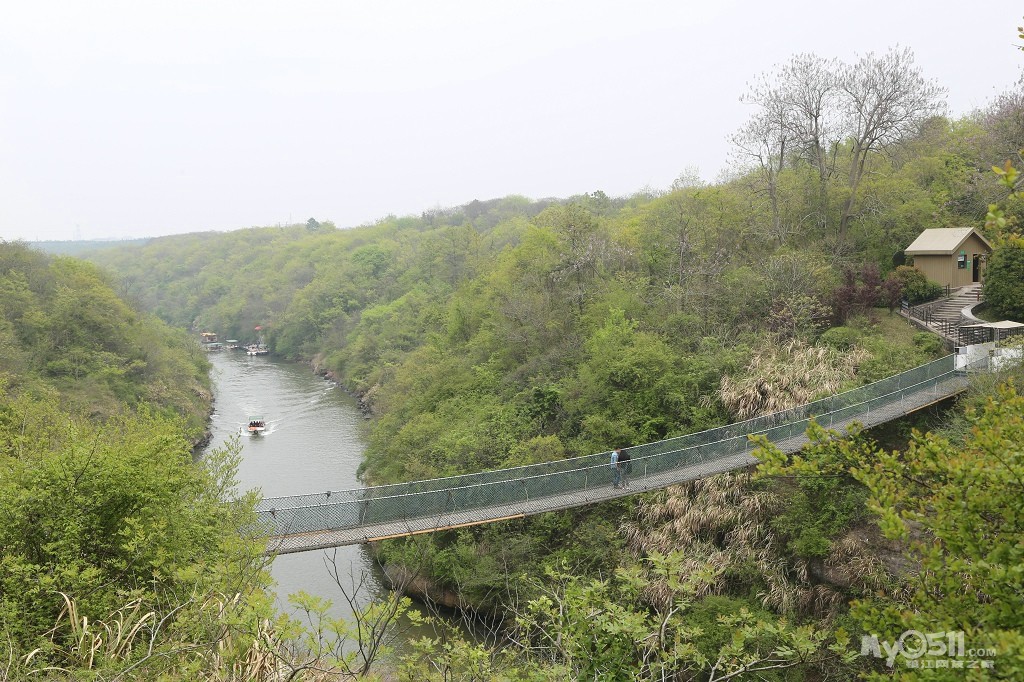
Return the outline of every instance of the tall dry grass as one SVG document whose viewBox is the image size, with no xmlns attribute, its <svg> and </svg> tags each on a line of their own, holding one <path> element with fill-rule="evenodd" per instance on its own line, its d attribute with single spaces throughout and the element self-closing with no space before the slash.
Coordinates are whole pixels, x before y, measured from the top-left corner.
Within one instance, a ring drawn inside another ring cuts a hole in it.
<svg viewBox="0 0 1024 682">
<path fill-rule="evenodd" d="M 641 501 L 634 516 L 620 527 L 628 548 L 637 558 L 656 551 L 663 554 L 676 551 L 686 557 L 681 576 L 696 575 L 711 567 L 717 577 L 703 584 L 703 594 L 745 594 L 756 588 L 763 605 L 777 612 L 830 618 L 845 608 L 851 594 L 868 591 L 891 590 L 891 581 L 882 564 L 865 543 L 852 536 L 839 539 L 828 557 L 814 565 L 809 560 L 788 556 L 784 542 L 771 529 L 771 520 L 778 512 L 783 501 L 775 490 L 753 481 L 751 471 L 728 473 L 675 486 Z M 656 606 L 665 608 L 674 597 L 665 582 L 655 582 L 646 596 Z"/>
<path fill-rule="evenodd" d="M 133 599 L 103 619 L 94 620 L 82 614 L 75 599 L 61 592 L 65 605 L 47 636 L 48 646 L 37 648 L 15 660 L 13 648 L 5 666 L 0 666 L 0 681 L 24 679 L 64 680 L 90 679 L 99 682 L 115 682 L 158 679 L 170 681 L 207 682 L 317 682 L 352 678 L 334 669 L 311 662 L 301 646 L 282 638 L 275 623 L 265 618 L 246 618 L 240 595 L 213 594 L 202 600 L 189 599 L 161 615 L 145 608 L 141 599 Z M 188 623 L 176 623 L 176 618 L 186 613 Z"/>
<path fill-rule="evenodd" d="M 720 384 L 719 396 L 723 404 L 740 420 L 788 409 L 810 402 L 817 397 L 838 392 L 855 376 L 858 366 L 870 357 L 866 350 L 858 348 L 842 351 L 827 347 L 812 346 L 799 339 L 792 339 L 782 344 L 766 346 L 755 353 L 743 374 L 736 377 L 723 376 Z"/>
</svg>

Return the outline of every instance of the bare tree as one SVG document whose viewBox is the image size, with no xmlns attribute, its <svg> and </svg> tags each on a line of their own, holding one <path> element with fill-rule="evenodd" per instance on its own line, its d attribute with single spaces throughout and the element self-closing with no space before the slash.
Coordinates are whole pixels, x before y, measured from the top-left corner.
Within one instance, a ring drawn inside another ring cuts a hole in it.
<svg viewBox="0 0 1024 682">
<path fill-rule="evenodd" d="M 828 206 L 828 187 L 835 170 L 835 154 L 841 134 L 840 95 L 838 75 L 841 71 L 840 61 L 833 59 L 824 59 L 813 54 L 798 54 L 775 72 L 761 76 L 741 100 L 759 105 L 759 110 L 738 133 L 730 138 L 739 157 L 746 162 L 753 161 L 771 203 L 773 222 L 772 234 L 785 236 L 789 230 L 783 229 L 779 198 L 778 178 L 787 163 L 800 158 L 813 167 L 819 178 L 818 203 L 815 216 L 818 227 L 823 229 L 827 226 Z"/>
<path fill-rule="evenodd" d="M 849 174 L 849 196 L 843 205 L 838 234 L 840 241 L 844 240 L 847 233 L 858 188 L 863 177 L 868 158 L 901 143 L 916 132 L 924 120 L 943 111 L 945 106 L 944 97 L 946 90 L 933 81 L 926 80 L 916 66 L 911 49 L 892 49 L 880 58 L 869 52 L 855 64 L 846 67 L 840 76 L 840 87 L 844 97 L 844 105 L 848 112 L 847 129 L 851 143 L 851 160 Z"/>
<path fill-rule="evenodd" d="M 787 152 L 792 139 L 792 126 L 789 120 L 790 113 L 781 90 L 770 75 L 761 75 L 748 94 L 741 97 L 741 101 L 754 103 L 760 108 L 741 129 L 729 138 L 735 149 L 734 153 L 742 163 L 752 163 L 763 185 L 769 201 L 772 217 L 772 233 L 780 242 L 784 241 L 779 203 L 779 177 L 784 167 Z"/>
<path fill-rule="evenodd" d="M 1002 165 L 1008 158 L 1018 164 L 1024 162 L 1024 77 L 1021 77 L 1013 87 L 997 96 L 986 108 L 975 114 L 975 118 L 982 125 L 988 136 L 985 152 L 989 155 L 984 160 L 989 165 Z"/>
<path fill-rule="evenodd" d="M 835 154 L 840 128 L 838 104 L 840 63 L 835 59 L 826 60 L 813 54 L 798 54 L 780 71 L 781 96 L 788 113 L 786 120 L 798 154 L 818 171 L 819 185 L 818 225 L 823 229 L 827 227 L 828 203 L 828 186 L 835 169 Z"/>
</svg>

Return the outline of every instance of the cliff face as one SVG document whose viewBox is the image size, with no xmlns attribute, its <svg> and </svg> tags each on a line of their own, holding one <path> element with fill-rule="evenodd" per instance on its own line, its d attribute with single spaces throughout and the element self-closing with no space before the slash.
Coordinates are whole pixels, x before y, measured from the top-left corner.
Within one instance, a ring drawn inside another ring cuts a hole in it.
<svg viewBox="0 0 1024 682">
<path fill-rule="evenodd" d="M 424 576 L 417 574 L 409 568 L 398 564 L 389 564 L 384 567 L 384 573 L 389 583 L 390 587 L 418 600 L 439 605 L 445 608 L 460 610 L 474 610 L 474 605 L 456 591 L 446 587 Z"/>
</svg>

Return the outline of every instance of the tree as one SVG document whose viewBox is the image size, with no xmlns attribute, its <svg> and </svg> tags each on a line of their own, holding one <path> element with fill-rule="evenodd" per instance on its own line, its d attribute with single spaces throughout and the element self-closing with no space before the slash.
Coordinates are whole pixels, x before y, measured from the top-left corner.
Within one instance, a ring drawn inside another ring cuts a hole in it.
<svg viewBox="0 0 1024 682">
<path fill-rule="evenodd" d="M 697 257 L 694 234 L 699 215 L 694 206 L 700 189 L 686 189 L 680 188 L 652 202 L 646 212 L 639 238 L 638 256 L 646 267 L 648 276 L 674 293 L 677 312 L 682 311 L 686 302 L 689 279 L 695 268 Z"/>
<path fill-rule="evenodd" d="M 704 637 L 709 633 L 690 616 L 704 583 L 714 578 L 712 568 L 681 578 L 681 568 L 685 560 L 681 553 L 662 554 L 655 552 L 643 560 L 643 565 L 619 570 L 607 580 L 582 578 L 564 566 L 547 570 L 546 582 L 535 586 L 538 596 L 517 612 L 515 640 L 533 666 L 545 672 L 540 680 L 565 679 L 636 680 L 705 679 L 711 681 L 742 679 L 798 667 L 808 668 L 842 656 L 848 661 L 846 634 L 808 625 L 797 625 L 763 612 L 756 613 L 744 608 L 706 624 L 707 629 L 728 631 L 727 640 Z M 651 596 L 652 580 L 660 582 L 669 595 L 658 607 L 648 608 L 641 603 Z"/>
<path fill-rule="evenodd" d="M 827 60 L 812 54 L 800 54 L 793 57 L 790 62 L 782 71 L 780 77 L 783 83 L 782 98 L 789 112 L 787 119 L 798 153 L 817 170 L 819 185 L 819 204 L 818 208 L 819 226 L 823 230 L 827 227 L 828 205 L 828 186 L 834 170 L 835 162 L 836 136 L 839 130 L 839 113 L 837 98 L 840 89 L 837 75 L 840 71 L 838 59 Z"/>
<path fill-rule="evenodd" d="M 785 165 L 787 152 L 793 136 L 793 126 L 790 120 L 791 113 L 782 92 L 765 75 L 747 96 L 742 97 L 740 101 L 748 101 L 759 105 L 760 109 L 739 131 L 730 137 L 739 157 L 753 162 L 757 173 L 764 186 L 770 204 L 772 219 L 772 233 L 781 245 L 784 241 L 784 234 L 782 230 L 779 203 L 779 177 Z"/>
<path fill-rule="evenodd" d="M 787 163 L 800 158 L 814 168 L 818 178 L 818 205 L 815 210 L 819 227 L 824 228 L 827 222 L 828 204 L 828 186 L 834 171 L 837 138 L 840 133 L 838 93 L 840 65 L 837 60 L 826 60 L 812 54 L 798 54 L 773 74 L 762 75 L 741 100 L 753 103 L 761 107 L 740 132 L 730 138 L 742 160 L 752 160 L 768 194 L 772 210 L 774 234 L 779 235 L 782 227 L 778 203 L 779 177 Z"/>
<path fill-rule="evenodd" d="M 992 161 L 1002 161 L 1009 158 L 1018 163 L 1024 160 L 1022 153 L 1024 146 L 1024 77 L 1021 77 L 1013 88 L 997 96 L 979 115 L 979 121 L 987 133 L 993 147 L 992 154 L 997 157 Z"/>
<path fill-rule="evenodd" d="M 615 443 L 637 443 L 653 441 L 695 426 L 703 426 L 714 413 L 714 408 L 701 401 L 700 396 L 710 390 L 720 374 L 720 366 L 730 361 L 732 353 L 719 353 L 710 363 L 706 358 L 680 357 L 662 336 L 640 329 L 636 321 L 627 319 L 622 310 L 613 309 L 585 343 L 585 357 L 578 365 L 575 377 L 564 381 L 563 403 L 570 423 L 577 423 L 587 439 L 586 448 L 604 448 Z"/>
<path fill-rule="evenodd" d="M 43 649 L 34 661 L 74 667 L 82 651 L 82 619 L 121 621 L 137 600 L 161 614 L 156 620 L 167 627 L 186 628 L 189 608 L 213 593 L 252 593 L 265 587 L 269 578 L 263 571 L 262 546 L 244 530 L 252 525 L 255 494 L 237 495 L 235 474 L 240 447 L 237 440 L 194 463 L 190 443 L 183 436 L 178 422 L 143 412 L 94 423 L 63 413 L 54 400 L 37 401 L 25 396 L 0 404 L 0 518 L 0 623 L 0 637 L 15 650 Z M 65 614 L 70 626 L 60 625 Z"/>
<path fill-rule="evenodd" d="M 351 615 L 347 620 L 330 616 L 331 601 L 323 597 L 301 592 L 288 597 L 299 618 L 279 618 L 277 625 L 279 632 L 278 650 L 274 654 L 291 670 L 288 679 L 297 678 L 303 671 L 314 671 L 320 673 L 339 672 L 350 678 L 368 678 L 374 665 L 392 651 L 396 642 L 405 637 L 410 629 L 423 622 L 419 612 L 412 608 L 412 601 L 405 593 L 407 582 L 394 585 L 394 589 L 376 597 L 369 595 L 368 572 L 361 567 L 338 567 L 337 552 L 323 561 Z M 347 572 L 348 580 L 342 578 Z"/>
<path fill-rule="evenodd" d="M 1024 400 L 1011 384 L 1000 387 L 980 412 L 968 415 L 971 431 L 962 443 L 935 435 L 916 433 L 906 454 L 865 450 L 851 473 L 870 490 L 869 508 L 879 516 L 879 524 L 886 536 L 906 542 L 920 571 L 910 579 L 905 599 L 887 600 L 864 599 L 853 610 L 867 631 L 886 635 L 893 642 L 909 629 L 921 632 L 962 631 L 969 649 L 995 649 L 996 671 L 1000 679 L 1020 679 L 1024 672 L 1024 616 L 1021 589 L 1024 579 L 1024 522 L 1017 510 L 1024 493 Z"/>
<path fill-rule="evenodd" d="M 990 108 L 989 127 L 994 137 L 1003 143 L 1003 153 L 1015 155 L 1019 161 L 1024 153 L 1024 118 L 1021 112 L 1021 104 L 1024 98 L 1019 87 L 1017 92 L 1005 94 Z M 1020 226 L 1016 216 L 1012 215 L 1008 216 L 998 204 L 990 204 L 986 219 L 985 229 L 997 247 L 1006 239 L 1015 235 L 1020 237 Z M 996 175 L 1000 184 L 1010 191 L 1008 199 L 1024 199 L 1021 175 L 1010 159 L 1006 159 L 1002 166 L 993 166 L 992 170 Z M 1018 27 L 1019 36 L 1024 39 L 1024 27 Z M 1024 84 L 1024 77 L 1018 82 L 1018 86 Z"/>
<path fill-rule="evenodd" d="M 846 238 L 858 189 L 865 172 L 865 166 L 872 155 L 885 152 L 917 132 L 921 123 L 927 118 L 943 111 L 945 89 L 930 81 L 924 79 L 919 68 L 915 66 L 912 51 L 908 48 L 891 50 L 879 58 L 870 52 L 856 63 L 845 68 L 840 76 L 840 86 L 845 98 L 844 105 L 849 113 L 846 125 L 851 144 L 848 183 L 849 195 L 843 205 L 838 234 L 841 241 Z"/>
<path fill-rule="evenodd" d="M 909 305 L 914 305 L 936 299 L 942 295 L 943 290 L 942 285 L 927 278 L 924 272 L 914 266 L 900 265 L 893 270 L 887 278 L 887 282 L 891 281 L 895 283 L 901 297 L 907 300 Z"/>
<path fill-rule="evenodd" d="M 1017 321 L 1024 321 L 1024 238 L 1010 238 L 995 248 L 989 258 L 985 274 L 984 290 L 985 300 L 998 315 Z"/>
<path fill-rule="evenodd" d="M 596 277 L 604 255 L 605 243 L 592 213 L 580 204 L 575 203 L 549 209 L 538 217 L 538 223 L 550 227 L 556 236 L 559 259 L 551 275 L 554 282 L 568 282 L 568 298 L 578 316 L 582 315 L 585 305 L 591 294 L 591 284 Z"/>
</svg>

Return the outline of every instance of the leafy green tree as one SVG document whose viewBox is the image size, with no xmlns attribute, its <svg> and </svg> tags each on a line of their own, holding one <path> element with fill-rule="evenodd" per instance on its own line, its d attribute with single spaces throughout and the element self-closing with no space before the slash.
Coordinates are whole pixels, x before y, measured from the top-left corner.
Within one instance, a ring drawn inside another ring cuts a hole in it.
<svg viewBox="0 0 1024 682">
<path fill-rule="evenodd" d="M 711 636 L 688 619 L 703 582 L 712 579 L 712 569 L 680 579 L 680 565 L 684 560 L 679 554 L 653 554 L 644 561 L 652 570 L 651 576 L 663 581 L 672 597 L 660 609 L 643 606 L 644 592 L 651 587 L 641 566 L 617 570 L 614 577 L 604 580 L 579 577 L 565 567 L 549 570 L 539 597 L 528 602 L 517 614 L 518 641 L 529 658 L 544 667 L 543 679 L 660 680 L 696 676 L 709 680 L 741 679 L 746 676 L 763 676 L 790 669 L 809 670 L 827 660 L 849 660 L 846 634 L 810 625 L 796 625 L 785 620 L 743 608 L 707 626 L 729 633 L 727 638 Z"/>
<path fill-rule="evenodd" d="M 985 273 L 984 292 L 986 301 L 996 314 L 1012 320 L 1024 321 L 1024 239 L 1011 237 L 995 248 L 989 258 Z"/>
<path fill-rule="evenodd" d="M 592 282 L 599 276 L 604 255 L 605 243 L 594 216 L 580 204 L 570 204 L 566 206 L 550 208 L 537 218 L 538 225 L 551 228 L 557 240 L 558 260 L 551 273 L 552 280 L 562 284 L 576 314 L 582 315 L 585 305 L 592 294 Z"/>
<path fill-rule="evenodd" d="M 108 616 L 136 597 L 155 603 L 198 591 L 238 589 L 232 586 L 253 578 L 260 548 L 243 538 L 244 528 L 252 522 L 253 495 L 234 498 L 234 472 L 237 465 L 238 443 L 198 464 L 193 462 L 191 446 L 178 423 L 143 411 L 93 423 L 62 413 L 54 399 L 36 400 L 26 396 L 0 403 L 0 514 L 5 520 L 0 529 L 0 630 L 24 651 L 40 645 L 47 652 L 68 642 L 45 642 L 43 634 L 54 625 L 65 603 L 61 593 L 76 602 L 78 612 L 92 620 Z"/>
<path fill-rule="evenodd" d="M 595 331 L 586 344 L 586 359 L 579 365 L 576 377 L 565 382 L 564 401 L 570 421 L 580 420 L 585 451 L 608 451 L 617 445 L 649 442 L 697 426 L 706 426 L 716 418 L 714 407 L 701 402 L 697 396 L 718 380 L 710 376 L 714 369 L 714 363 L 693 359 L 688 362 L 678 357 L 668 343 L 657 334 L 640 330 L 638 322 L 626 319 L 622 310 L 611 310 L 601 327 Z M 730 359 L 727 354 L 719 360 L 727 363 Z"/>
<path fill-rule="evenodd" d="M 1024 675 L 1024 616 L 1021 589 L 1024 579 L 1024 526 L 1017 509 L 1024 490 L 1024 400 L 1010 384 L 999 389 L 980 412 L 968 416 L 972 431 L 961 443 L 931 434 L 916 434 L 905 454 L 861 450 L 854 474 L 870 490 L 869 508 L 875 513 L 886 536 L 906 542 L 921 571 L 909 581 L 909 591 L 903 599 L 861 601 L 853 611 L 867 631 L 896 641 L 904 631 L 914 629 L 922 632 L 963 631 L 969 648 L 996 650 L 995 677 L 1014 680 Z"/>
</svg>

